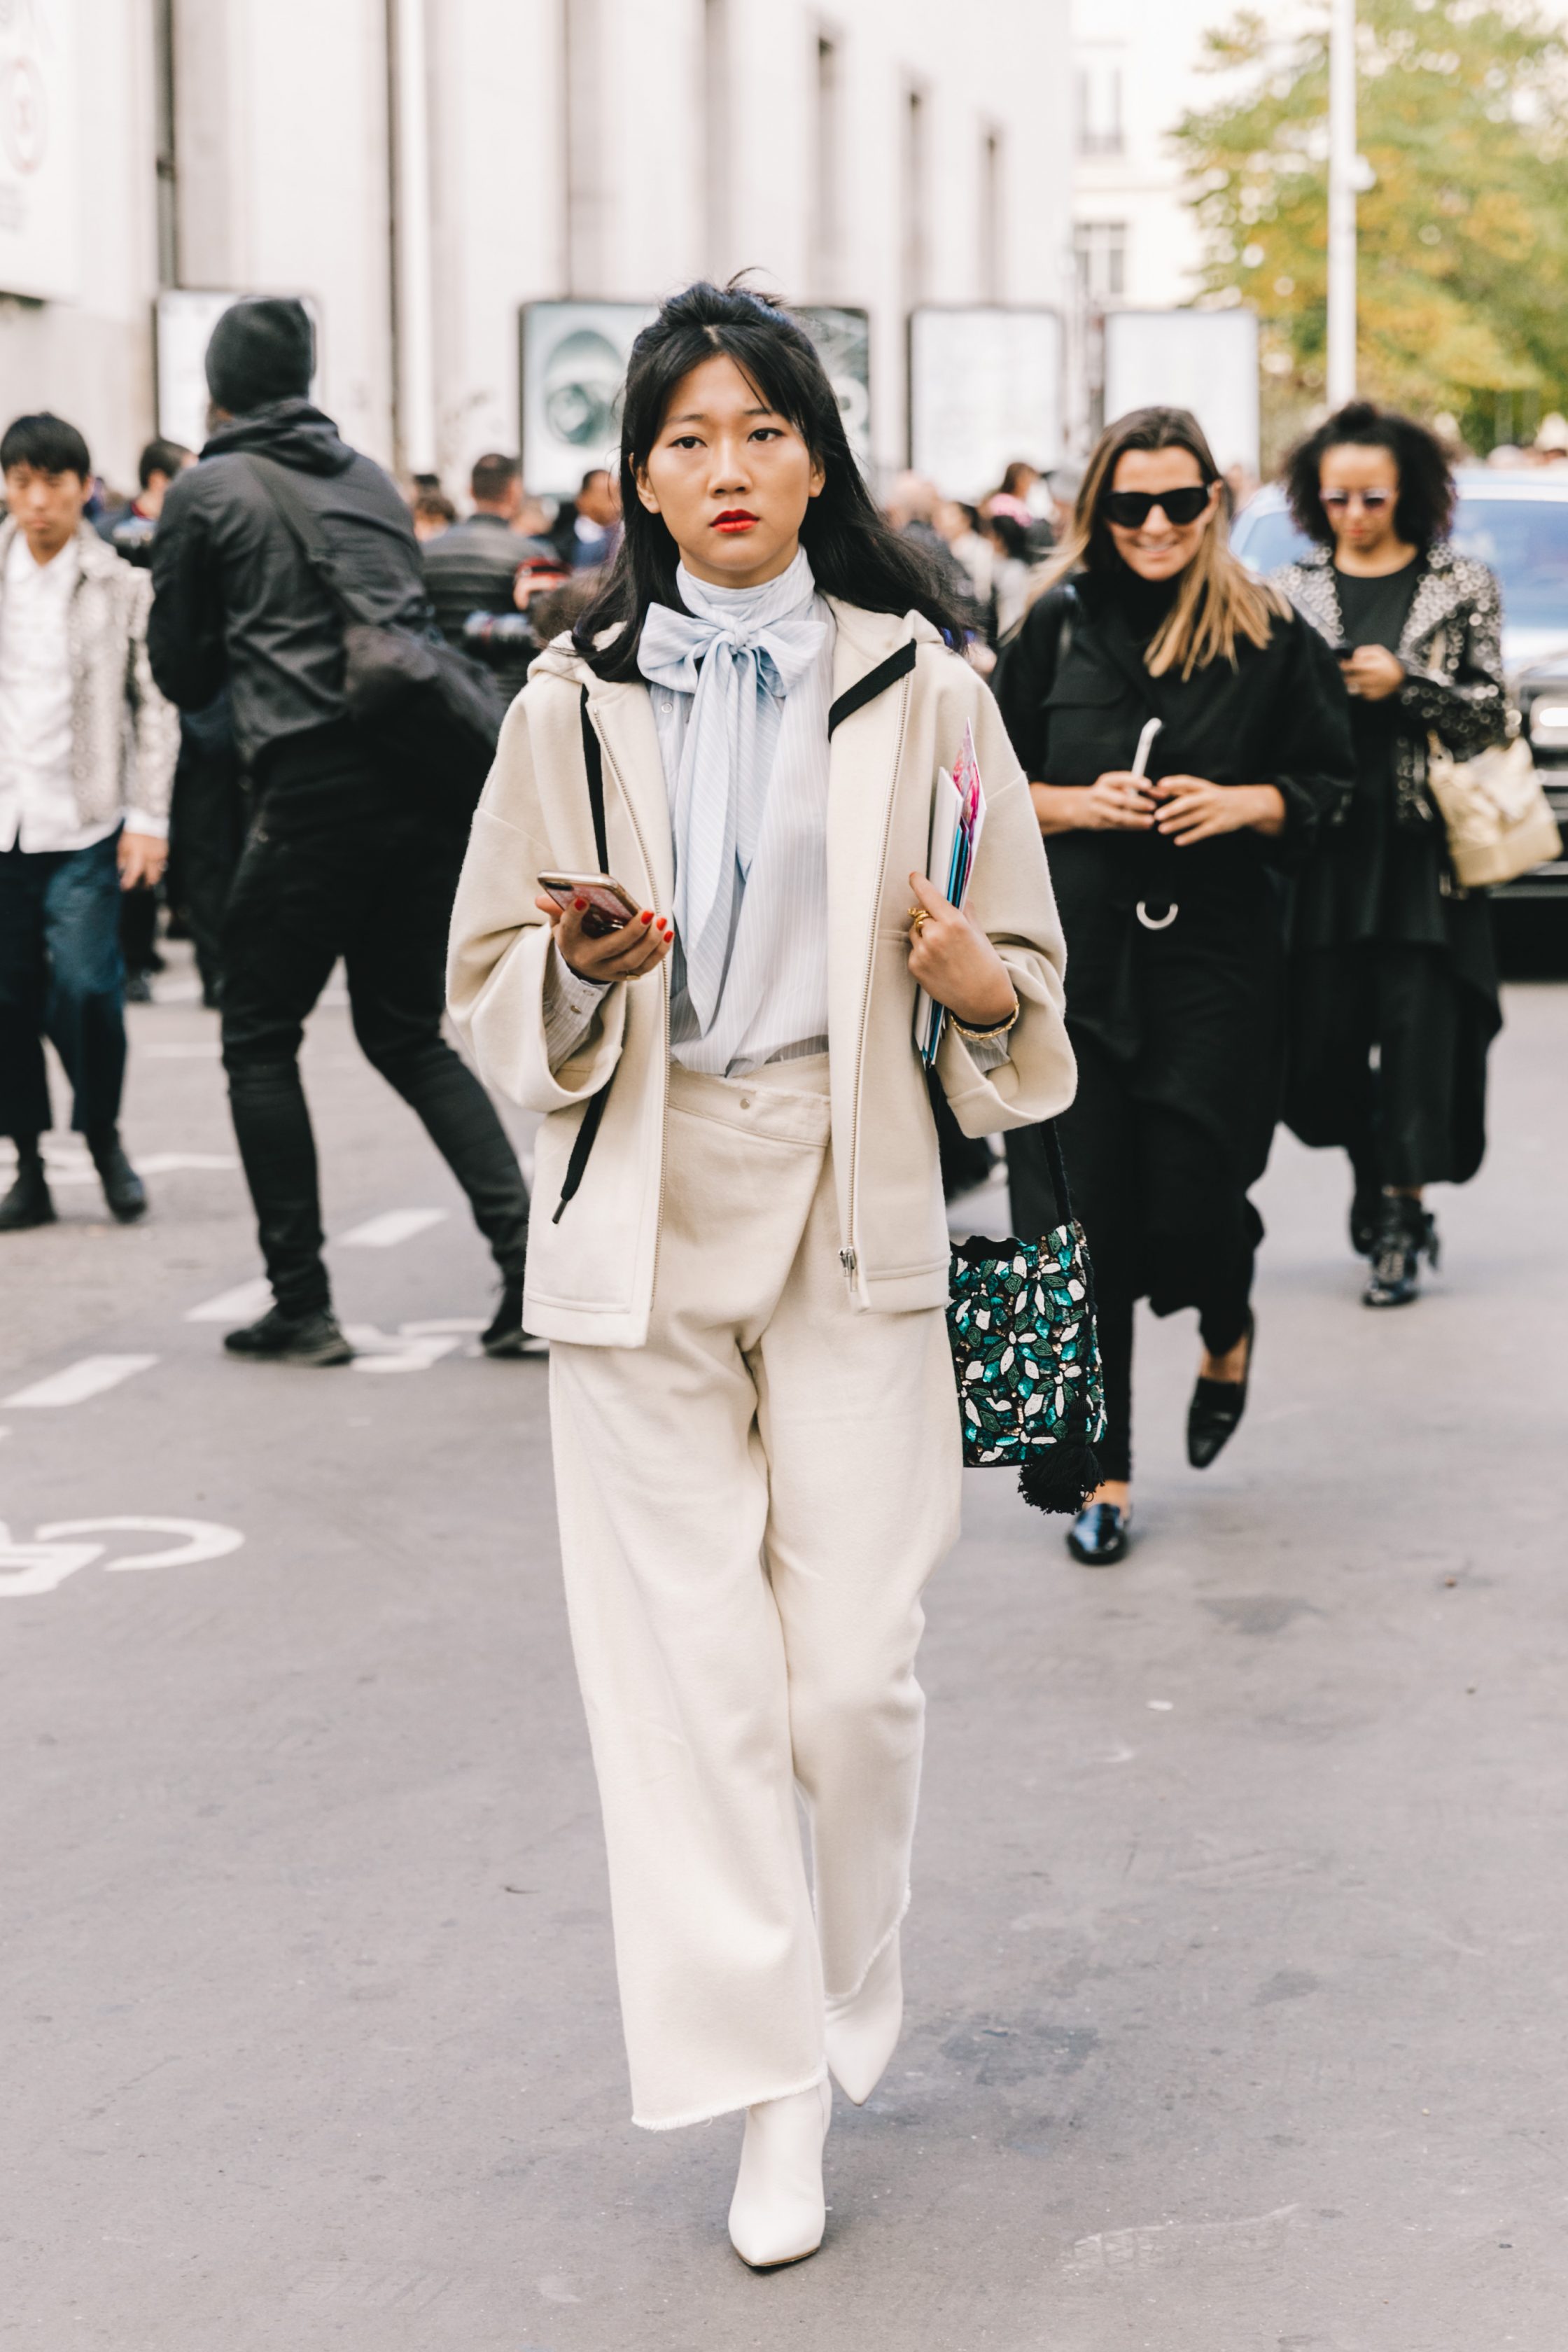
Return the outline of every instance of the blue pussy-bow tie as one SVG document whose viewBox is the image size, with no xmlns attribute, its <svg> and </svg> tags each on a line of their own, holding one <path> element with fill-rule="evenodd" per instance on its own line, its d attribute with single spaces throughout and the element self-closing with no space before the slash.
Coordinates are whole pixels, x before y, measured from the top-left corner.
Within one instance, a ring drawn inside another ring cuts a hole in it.
<svg viewBox="0 0 1568 2352">
<path fill-rule="evenodd" d="M 737 877 L 743 883 L 759 835 L 769 774 L 782 721 L 782 700 L 808 670 L 822 646 L 827 625 L 813 611 L 814 583 L 803 556 L 779 580 L 735 600 L 734 609 L 680 613 L 656 603 L 647 610 L 638 651 L 638 665 L 647 680 L 693 697 L 674 796 L 675 922 L 684 955 L 688 992 L 702 1034 L 707 1034 L 717 1010 L 728 955 Z M 701 589 L 681 579 L 681 593 L 696 601 Z"/>
</svg>

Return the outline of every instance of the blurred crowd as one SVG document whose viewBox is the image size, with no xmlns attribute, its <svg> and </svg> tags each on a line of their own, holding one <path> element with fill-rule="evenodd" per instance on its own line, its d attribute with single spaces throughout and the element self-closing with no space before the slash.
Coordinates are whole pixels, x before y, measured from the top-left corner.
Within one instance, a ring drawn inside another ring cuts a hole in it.
<svg viewBox="0 0 1568 2352">
<path fill-rule="evenodd" d="M 473 463 L 461 509 L 437 474 L 418 473 L 399 484 L 413 519 L 434 614 L 448 643 L 486 666 L 505 700 L 519 691 L 538 652 L 586 609 L 620 541 L 619 497 L 614 476 L 603 467 L 587 469 L 575 494 L 556 499 L 530 491 L 516 457 L 490 451 Z M 929 555 L 971 627 L 967 656 L 983 675 L 992 673 L 998 647 L 1016 625 L 1072 511 L 1082 474 L 1074 467 L 1042 469 L 1021 458 L 1007 465 L 996 488 L 976 501 L 961 500 L 913 470 L 894 477 L 883 499 L 889 520 Z M 121 936 L 129 1002 L 150 1002 L 153 978 L 163 968 L 160 935 L 193 941 L 208 1006 L 217 1004 L 217 929 L 246 830 L 247 788 L 234 744 L 225 693 L 207 714 L 185 713 L 171 811 L 169 862 L 161 881 L 122 893 Z M 122 560 L 148 569 L 167 490 L 198 453 L 162 436 L 143 447 L 135 490 L 117 490 L 96 473 L 90 479 L 83 517 Z"/>
</svg>

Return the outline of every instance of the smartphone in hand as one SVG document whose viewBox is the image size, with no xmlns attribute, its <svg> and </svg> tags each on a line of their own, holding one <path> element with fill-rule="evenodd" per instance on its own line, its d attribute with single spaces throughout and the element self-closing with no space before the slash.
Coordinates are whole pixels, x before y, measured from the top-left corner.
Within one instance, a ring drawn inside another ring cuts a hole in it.
<svg viewBox="0 0 1568 2352">
<path fill-rule="evenodd" d="M 638 905 L 616 880 L 607 875 L 578 875 L 548 872 L 538 877 L 540 889 L 565 910 L 581 898 L 588 902 L 582 927 L 590 937 L 603 937 L 624 927 L 639 914 Z"/>
</svg>

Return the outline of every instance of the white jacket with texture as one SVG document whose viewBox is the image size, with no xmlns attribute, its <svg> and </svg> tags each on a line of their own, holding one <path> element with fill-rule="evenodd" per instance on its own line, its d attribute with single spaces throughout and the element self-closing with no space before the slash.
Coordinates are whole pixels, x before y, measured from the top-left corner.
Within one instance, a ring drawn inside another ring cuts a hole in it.
<svg viewBox="0 0 1568 2352">
<path fill-rule="evenodd" d="M 836 602 L 835 700 L 912 639 L 914 667 L 837 726 L 830 753 L 826 851 L 832 1143 L 845 1276 L 859 1307 L 889 1313 L 946 1305 L 950 1255 L 935 1130 L 912 1033 L 914 986 L 906 966 L 910 870 L 925 871 L 936 772 L 952 765 L 971 724 L 988 804 L 968 908 L 1005 961 L 1021 1006 L 1005 1062 L 983 1075 L 949 1024 L 937 1072 L 962 1129 L 972 1137 L 1038 1121 L 1067 1107 L 1077 1078 L 1063 1019 L 1064 943 L 1039 832 L 1026 782 L 988 688 L 921 616 L 876 614 Z M 545 651 L 510 709 L 476 816 L 454 909 L 448 964 L 449 1009 L 486 1084 L 516 1104 L 546 1114 L 538 1139 L 524 1314 L 528 1328 L 549 1339 L 612 1347 L 645 1344 L 658 1262 L 668 1076 L 668 968 L 610 989 L 574 1054 L 553 1072 L 547 1060 L 542 1010 L 551 930 L 533 903 L 541 871 L 597 869 L 581 728 L 584 705 L 602 747 L 609 868 L 643 904 L 667 911 L 673 897 L 673 846 L 666 782 L 647 688 L 600 680 L 563 638 Z M 578 1192 L 553 1222 L 571 1146 L 587 1101 L 614 1075 L 601 1126 Z"/>
</svg>

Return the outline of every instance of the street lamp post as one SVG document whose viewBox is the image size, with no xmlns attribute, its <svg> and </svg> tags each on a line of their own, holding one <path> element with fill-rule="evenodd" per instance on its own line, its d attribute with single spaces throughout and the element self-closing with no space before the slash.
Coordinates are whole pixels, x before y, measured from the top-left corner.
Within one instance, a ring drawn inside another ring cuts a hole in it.
<svg viewBox="0 0 1568 2352">
<path fill-rule="evenodd" d="M 1355 0 L 1331 0 L 1327 287 L 1327 398 L 1334 410 L 1355 397 L 1357 367 L 1356 342 L 1356 195 L 1359 175 L 1356 144 Z"/>
</svg>

